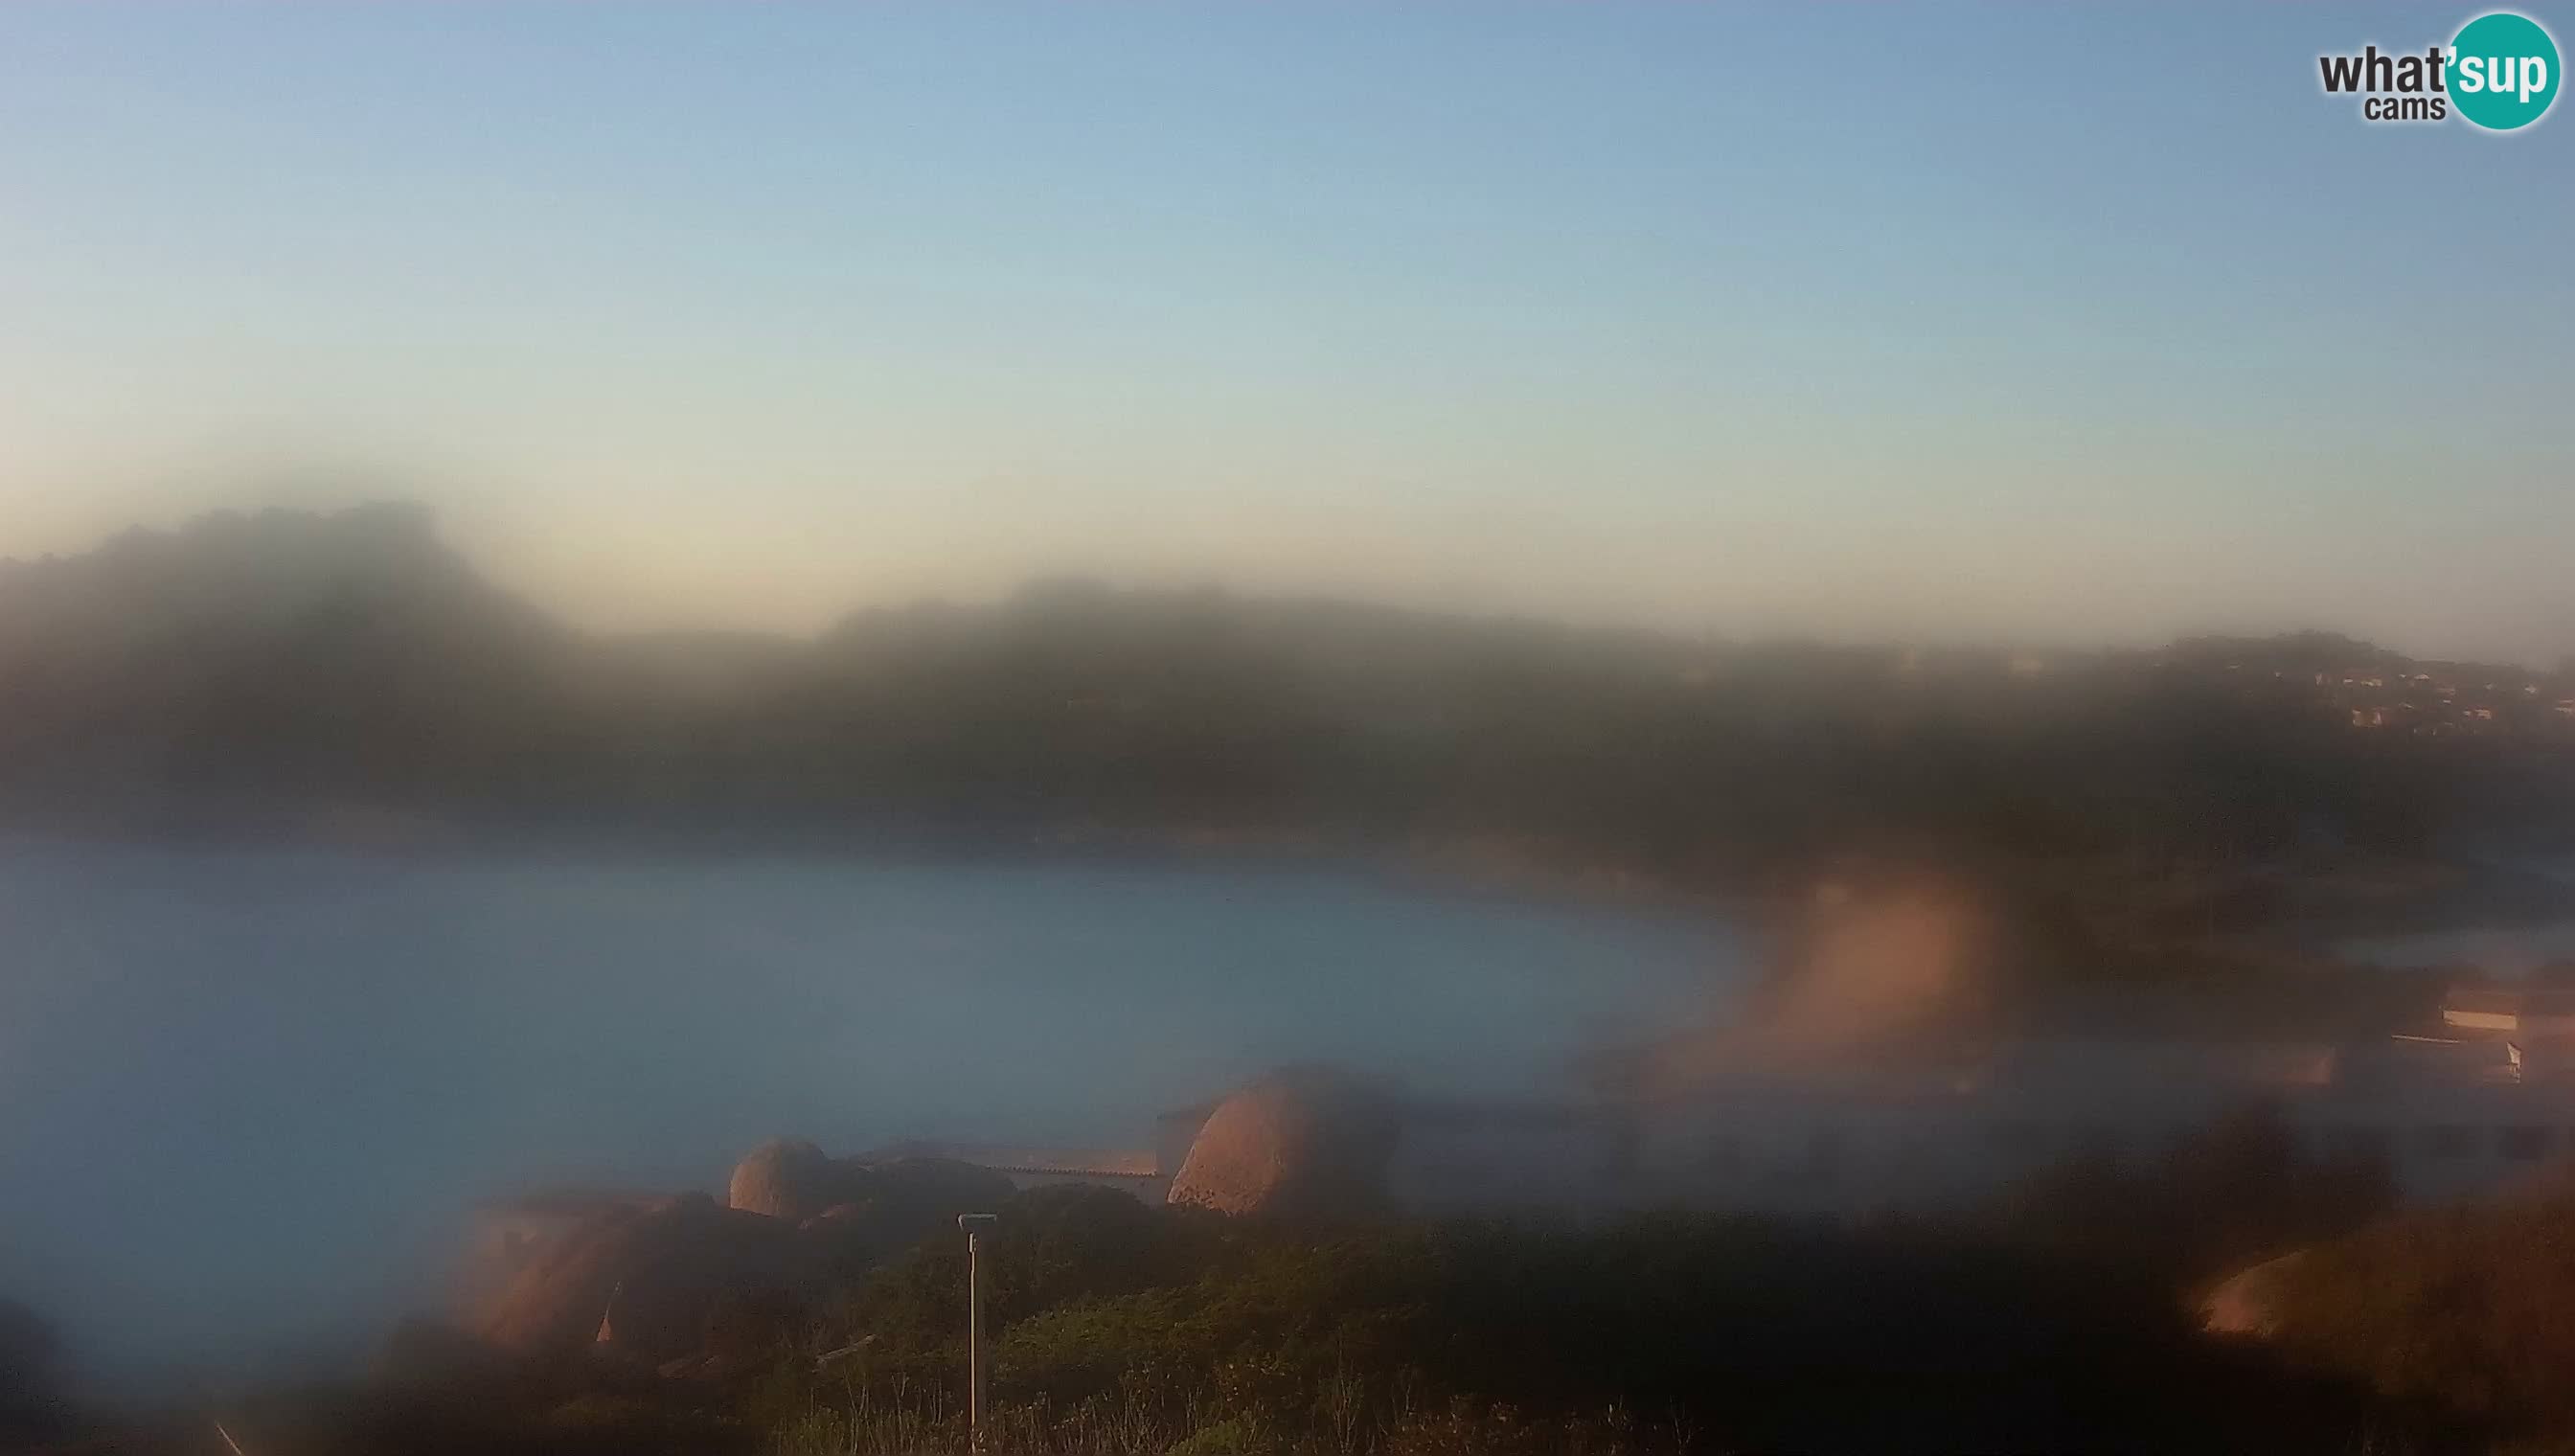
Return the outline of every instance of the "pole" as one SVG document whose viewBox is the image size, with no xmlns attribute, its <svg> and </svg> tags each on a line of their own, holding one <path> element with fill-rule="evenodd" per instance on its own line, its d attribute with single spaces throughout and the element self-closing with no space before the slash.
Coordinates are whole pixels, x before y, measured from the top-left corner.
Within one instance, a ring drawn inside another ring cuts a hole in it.
<svg viewBox="0 0 2575 1456">
<path fill-rule="evenodd" d="M 983 1276 L 981 1266 L 979 1235 L 969 1232 L 970 1330 L 970 1422 L 977 1448 L 981 1449 L 987 1424 L 987 1396 L 986 1347 Z"/>
<path fill-rule="evenodd" d="M 985 1448 L 988 1424 L 988 1381 L 984 1301 L 984 1280 L 981 1265 L 980 1235 L 997 1221 L 995 1214 L 959 1214 L 958 1223 L 967 1234 L 969 1287 L 970 1439 L 977 1452 Z"/>
</svg>

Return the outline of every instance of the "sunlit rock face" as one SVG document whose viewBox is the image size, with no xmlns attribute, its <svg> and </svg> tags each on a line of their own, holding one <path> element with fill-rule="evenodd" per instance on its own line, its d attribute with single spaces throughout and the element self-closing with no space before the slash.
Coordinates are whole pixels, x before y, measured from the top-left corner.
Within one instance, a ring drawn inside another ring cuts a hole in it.
<svg viewBox="0 0 2575 1456">
<path fill-rule="evenodd" d="M 1971 1024 L 1985 1008 L 1993 934 L 1988 918 L 1972 898 L 1944 885 L 1916 883 L 1885 887 L 1875 894 L 1849 900 L 1820 897 L 1801 935 L 1793 971 L 1762 998 L 1760 1034 L 1794 1053 L 1841 1052 L 1879 1048 Z"/>
<path fill-rule="evenodd" d="M 997 1208 L 1015 1192 L 1008 1176 L 949 1158 L 831 1158 L 811 1142 L 780 1137 L 760 1146 L 737 1166 L 724 1205 L 701 1192 L 607 1208 L 555 1238 L 479 1311 L 473 1331 L 501 1353 L 560 1357 L 593 1346 L 652 1363 L 703 1353 L 727 1310 L 778 1310 L 947 1229 L 959 1213 Z"/>
<path fill-rule="evenodd" d="M 839 1174 L 832 1160 L 815 1144 L 804 1139 L 781 1137 L 766 1141 L 743 1158 L 731 1175 L 728 1200 L 731 1208 L 800 1222 L 848 1199 L 838 1191 Z"/>
<path fill-rule="evenodd" d="M 1728 1019 L 1690 1027 L 1598 1065 L 1605 1085 L 1653 1095 L 1685 1094 L 1745 1078 L 1767 1083 L 1864 1082 L 1887 1075 L 1915 1076 L 1939 1066 L 1971 1067 L 1982 1061 L 1997 1024 L 1997 976 L 2008 954 L 1989 906 L 1973 890 L 1934 873 L 1898 873 L 1859 883 L 1828 879 L 1781 927 L 1776 962 Z"/>
<path fill-rule="evenodd" d="M 2303 1250 L 2279 1256 L 2234 1273 L 2216 1286 L 2203 1300 L 2200 1310 L 2203 1327 L 2212 1333 L 2263 1338 L 2275 1336 L 2279 1327 L 2279 1297 L 2281 1281 L 2296 1270 L 2305 1258 Z"/>
<path fill-rule="evenodd" d="M 802 1281 L 808 1262 L 794 1226 L 774 1218 L 720 1206 L 704 1194 L 691 1192 L 643 1209 L 613 1212 L 568 1239 L 554 1257 L 527 1272 L 499 1302 L 482 1334 L 505 1351 L 533 1355 L 566 1354 L 596 1342 L 642 1357 L 664 1357 L 696 1351 L 703 1344 L 709 1312 L 722 1294 L 749 1289 L 792 1287 Z"/>
<path fill-rule="evenodd" d="M 1399 1132 L 1399 1110 L 1392 1095 L 1382 1087 L 1328 1068 L 1295 1068 L 1275 1073 L 1224 1099 L 1202 1127 L 1168 1193 L 1169 1202 L 1233 1214 L 1299 1218 L 1352 1216 L 1382 1207 L 1385 1201 L 1385 1171 Z"/>
</svg>

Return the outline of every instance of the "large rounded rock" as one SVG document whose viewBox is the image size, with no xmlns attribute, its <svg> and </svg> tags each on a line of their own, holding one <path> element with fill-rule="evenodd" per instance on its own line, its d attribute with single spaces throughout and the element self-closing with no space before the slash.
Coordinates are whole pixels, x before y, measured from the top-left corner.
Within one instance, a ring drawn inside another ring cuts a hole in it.
<svg viewBox="0 0 2575 1456">
<path fill-rule="evenodd" d="M 736 1167 L 724 1205 L 703 1193 L 608 1206 L 533 1249 L 499 1293 L 469 1320 L 477 1334 L 505 1355 L 567 1355 L 596 1343 L 626 1357 L 656 1365 L 704 1353 L 712 1332 L 734 1355 L 767 1342 L 784 1320 L 771 1316 L 817 1294 L 833 1277 L 848 1277 L 936 1232 L 953 1232 L 957 1213 L 994 1209 L 1015 1192 L 1010 1178 L 991 1169 L 942 1158 L 832 1159 L 810 1142 L 782 1138 L 761 1145 Z"/>
<path fill-rule="evenodd" d="M 798 1221 L 814 1216 L 836 1203 L 846 1201 L 839 1170 L 818 1145 L 802 1139 L 781 1137 L 766 1141 L 741 1160 L 731 1176 L 728 1201 L 732 1209 Z"/>
<path fill-rule="evenodd" d="M 1233 1214 L 1260 1214 L 1295 1218 L 1356 1216 L 1379 1209 L 1385 1201 L 1384 1175 L 1400 1126 L 1395 1100 L 1379 1086 L 1327 1068 L 1293 1068 L 1275 1073 L 1224 1099 L 1201 1128 L 1169 1190 L 1168 1201 Z"/>
</svg>

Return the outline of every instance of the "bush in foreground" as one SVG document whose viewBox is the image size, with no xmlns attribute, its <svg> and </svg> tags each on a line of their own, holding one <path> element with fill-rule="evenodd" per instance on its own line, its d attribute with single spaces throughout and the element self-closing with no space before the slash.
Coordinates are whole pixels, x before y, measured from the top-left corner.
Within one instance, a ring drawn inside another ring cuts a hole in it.
<svg viewBox="0 0 2575 1456">
<path fill-rule="evenodd" d="M 1595 1229 L 1474 1221 L 1290 1229 L 1050 1193 L 1014 1201 L 994 1238 L 997 1440 L 1002 1451 L 1320 1453 L 1765 1450 L 2347 1450 L 2366 1440 L 2383 1449 L 2428 1427 L 2350 1382 L 2297 1375 L 2259 1351 L 2213 1343 L 2198 1333 L 2161 1270 L 1944 1227 L 1867 1228 L 1675 1214 Z M 950 1238 L 926 1245 L 861 1288 L 814 1336 L 823 1348 L 867 1342 L 824 1372 L 784 1362 L 749 1403 L 786 1453 L 962 1450 L 963 1261 Z"/>
</svg>

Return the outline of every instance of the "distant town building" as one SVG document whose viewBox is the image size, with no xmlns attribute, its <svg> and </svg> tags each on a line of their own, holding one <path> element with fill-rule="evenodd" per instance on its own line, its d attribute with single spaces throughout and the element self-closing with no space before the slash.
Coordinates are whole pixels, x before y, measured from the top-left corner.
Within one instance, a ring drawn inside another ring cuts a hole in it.
<svg viewBox="0 0 2575 1456">
<path fill-rule="evenodd" d="M 2462 986 L 2451 989 L 2442 1004 L 2443 1025 L 2458 1030 L 2508 1035 L 2528 1041 L 2575 1037 L 2575 988 Z"/>
</svg>

